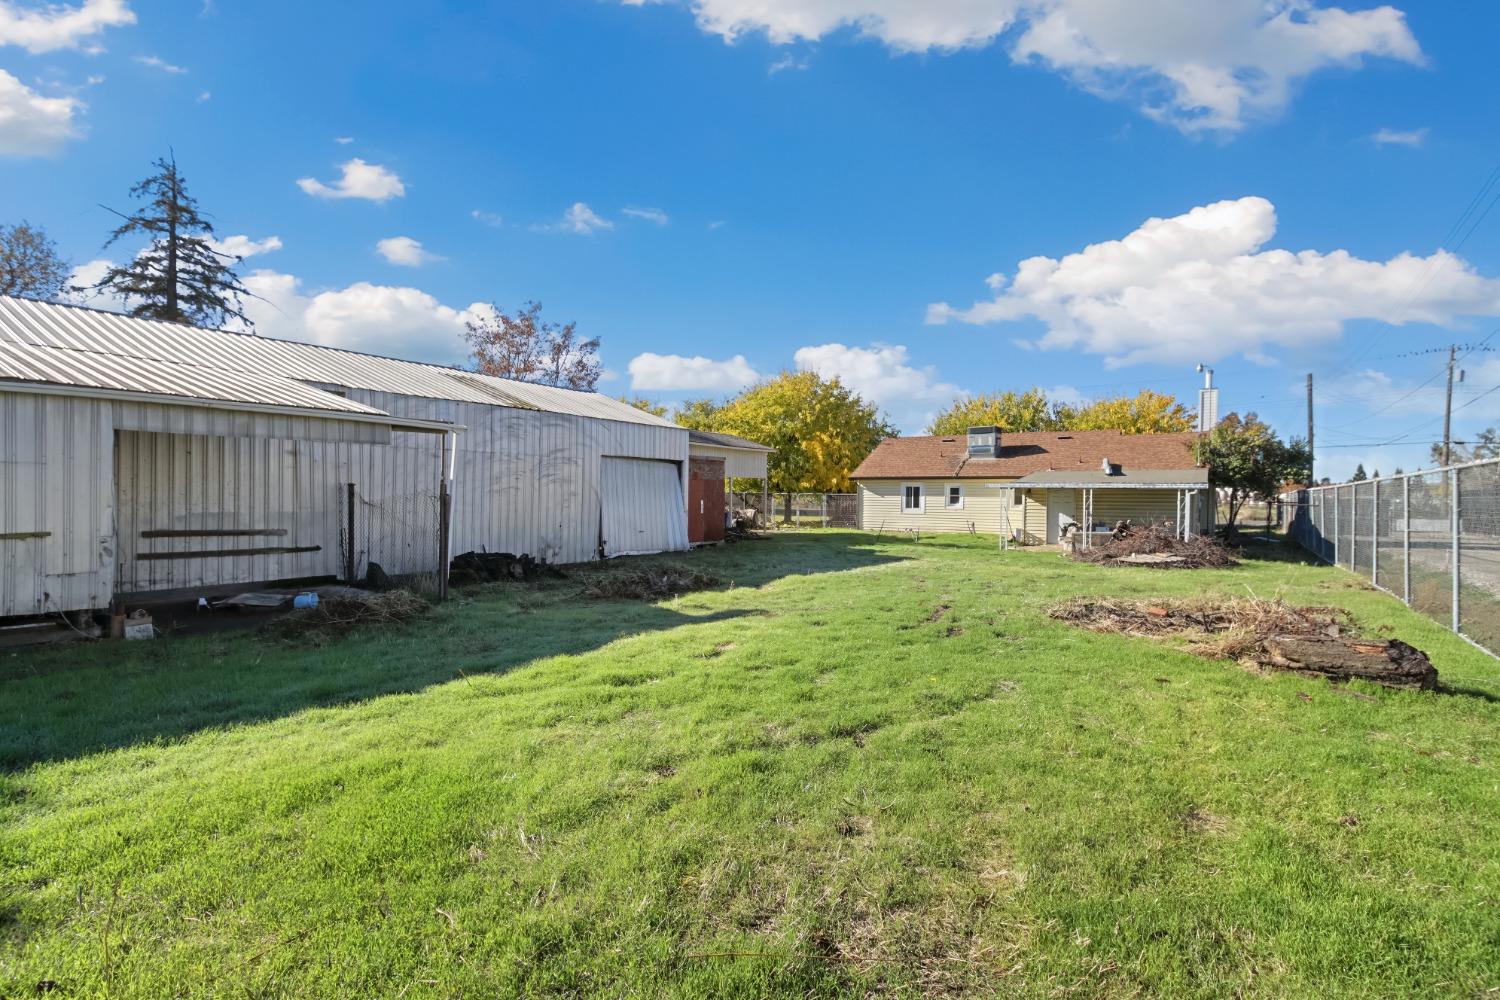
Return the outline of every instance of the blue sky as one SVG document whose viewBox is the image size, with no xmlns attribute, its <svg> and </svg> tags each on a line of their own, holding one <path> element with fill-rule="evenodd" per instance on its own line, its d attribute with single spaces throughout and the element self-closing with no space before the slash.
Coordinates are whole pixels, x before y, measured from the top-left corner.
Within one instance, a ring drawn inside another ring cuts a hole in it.
<svg viewBox="0 0 1500 1000">
<path fill-rule="evenodd" d="M 1039 386 L 1083 397 L 1148 387 L 1194 398 L 1197 360 L 1215 366 L 1224 410 L 1256 410 L 1287 434 L 1303 433 L 1305 372 L 1318 379 L 1319 474 L 1422 466 L 1441 420 L 1441 354 L 1412 353 L 1482 341 L 1500 326 L 1500 211 L 1478 218 L 1500 189 L 1483 187 L 1500 162 L 1491 40 L 1500 32 L 1500 4 L 1154 0 L 1127 5 L 1095 0 L 550 0 L 546 3 L 294 4 L 268 0 L 75 0 L 61 7 L 0 0 L 0 220 L 40 223 L 85 276 L 131 248 L 101 249 L 115 208 L 169 146 L 222 237 L 240 237 L 260 332 L 449 363 L 462 361 L 461 323 L 477 308 L 542 300 L 546 314 L 602 339 L 608 390 L 669 401 L 730 393 L 746 381 L 799 365 L 842 376 L 911 433 L 955 394 Z M 1460 439 L 1499 419 L 1500 352 L 1467 356 L 1454 427 Z"/>
</svg>

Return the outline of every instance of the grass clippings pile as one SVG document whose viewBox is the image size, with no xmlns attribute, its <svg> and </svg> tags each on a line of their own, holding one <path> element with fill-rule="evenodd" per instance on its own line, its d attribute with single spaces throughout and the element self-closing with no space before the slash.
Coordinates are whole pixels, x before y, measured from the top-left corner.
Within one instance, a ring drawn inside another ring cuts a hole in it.
<svg viewBox="0 0 1500 1000">
<path fill-rule="evenodd" d="M 1361 678 L 1392 687 L 1431 689 L 1437 687 L 1437 674 L 1425 654 L 1398 640 L 1362 639 L 1349 633 L 1354 621 L 1346 610 L 1329 607 L 1298 607 L 1279 600 L 1243 599 L 1164 601 L 1123 601 L 1079 598 L 1050 607 L 1049 616 L 1092 631 L 1153 638 L 1183 637 L 1188 651 L 1208 659 L 1231 659 L 1250 665 L 1342 680 Z"/>
<path fill-rule="evenodd" d="M 1163 568 L 1225 568 L 1239 565 L 1231 551 L 1215 538 L 1199 535 L 1182 540 L 1170 526 L 1160 525 L 1139 527 L 1126 524 L 1118 528 L 1110 540 L 1076 552 L 1075 557 L 1082 561 L 1101 564 L 1153 566 Z"/>
<path fill-rule="evenodd" d="M 597 599 L 612 599 L 661 600 L 691 592 L 716 588 L 723 584 L 722 579 L 713 573 L 676 563 L 667 563 L 645 566 L 614 567 L 606 566 L 598 570 L 584 587 L 584 596 Z"/>
<path fill-rule="evenodd" d="M 356 592 L 324 596 L 316 607 L 294 611 L 272 622 L 266 631 L 278 640 L 299 645 L 324 645 L 363 627 L 400 625 L 420 617 L 431 610 L 431 604 L 410 590 L 399 589 L 385 592 Z"/>
</svg>

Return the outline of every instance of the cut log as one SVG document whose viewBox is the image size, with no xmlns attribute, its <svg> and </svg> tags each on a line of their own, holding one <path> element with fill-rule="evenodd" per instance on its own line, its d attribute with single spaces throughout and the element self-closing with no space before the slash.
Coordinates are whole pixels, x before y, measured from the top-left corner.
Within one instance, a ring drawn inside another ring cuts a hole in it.
<svg viewBox="0 0 1500 1000">
<path fill-rule="evenodd" d="M 1390 687 L 1432 690 L 1437 687 L 1437 672 L 1424 653 L 1398 640 L 1344 639 L 1327 636 L 1295 636 L 1281 635 L 1267 637 L 1260 644 L 1263 655 L 1258 659 L 1267 666 L 1338 679 L 1358 678 L 1373 681 Z"/>
</svg>

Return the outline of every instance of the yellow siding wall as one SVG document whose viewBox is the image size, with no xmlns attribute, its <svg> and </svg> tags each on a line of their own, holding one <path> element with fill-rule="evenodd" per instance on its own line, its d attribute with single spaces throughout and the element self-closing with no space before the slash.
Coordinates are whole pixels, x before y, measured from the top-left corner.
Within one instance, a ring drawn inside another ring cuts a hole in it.
<svg viewBox="0 0 1500 1000">
<path fill-rule="evenodd" d="M 908 480 L 904 481 L 863 481 L 857 484 L 861 527 L 867 530 L 918 530 L 928 532 L 966 532 L 971 530 L 987 533 L 998 533 L 1002 530 L 1009 493 L 1003 481 Z M 1037 491 L 1036 496 L 1027 499 L 1023 507 L 1010 507 L 1010 525 L 1012 530 L 1021 530 L 1024 522 L 1027 531 L 1041 537 L 1045 529 L 1045 491 Z M 924 489 L 925 509 L 920 512 L 903 512 L 901 508 L 903 486 L 919 483 Z M 960 485 L 965 492 L 962 509 L 946 507 L 946 492 L 949 485 Z"/>
<path fill-rule="evenodd" d="M 1108 528 L 1112 528 L 1118 521 L 1129 520 L 1138 525 L 1143 525 L 1164 522 L 1175 522 L 1177 518 L 1177 490 L 1111 490 L 1099 489 L 1094 492 L 1093 510 L 1095 523 L 1102 523 Z M 1079 502 L 1080 516 L 1082 509 L 1081 496 Z M 1199 518 L 1195 511 L 1195 521 Z"/>
</svg>

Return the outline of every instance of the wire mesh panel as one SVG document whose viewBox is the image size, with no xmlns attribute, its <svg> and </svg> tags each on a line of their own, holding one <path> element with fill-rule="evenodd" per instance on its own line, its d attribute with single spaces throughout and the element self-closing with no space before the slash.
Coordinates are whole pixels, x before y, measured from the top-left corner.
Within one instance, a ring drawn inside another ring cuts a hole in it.
<svg viewBox="0 0 1500 1000">
<path fill-rule="evenodd" d="M 1456 469 L 1459 516 L 1460 625 L 1463 632 L 1476 642 L 1493 651 L 1500 650 L 1500 464 L 1489 464 Z"/>
<path fill-rule="evenodd" d="M 853 494 L 827 494 L 826 499 L 826 506 L 827 514 L 826 523 L 828 527 L 841 528 L 858 528 L 858 511 L 857 496 Z"/>
<path fill-rule="evenodd" d="M 1354 484 L 1353 491 L 1354 520 L 1351 529 L 1352 540 L 1351 567 L 1354 572 L 1369 579 L 1373 579 L 1375 546 L 1375 504 L 1378 488 L 1374 480 Z"/>
<path fill-rule="evenodd" d="M 732 511 L 754 511 L 756 526 L 762 528 L 772 526 L 776 498 L 761 492 L 733 492 L 728 496 Z"/>
<path fill-rule="evenodd" d="M 439 595 L 442 556 L 440 499 L 437 495 L 426 493 L 385 496 L 372 500 L 365 497 L 355 484 L 340 495 L 340 540 L 344 572 L 347 582 L 364 580 L 377 587 L 402 587 L 427 596 Z"/>
<path fill-rule="evenodd" d="M 1334 528 L 1338 528 L 1338 543 L 1334 545 L 1338 555 L 1338 563 L 1347 570 L 1355 569 L 1355 486 L 1341 486 L 1333 491 L 1339 507 L 1334 512 Z"/>
<path fill-rule="evenodd" d="M 1409 604 L 1444 624 L 1451 623 L 1452 595 L 1452 554 L 1450 473 L 1446 471 L 1412 475 L 1410 485 L 1410 517 L 1408 526 L 1411 559 Z"/>
<path fill-rule="evenodd" d="M 1282 501 L 1302 505 L 1291 526 L 1292 537 L 1311 552 L 1369 579 L 1372 568 L 1376 585 L 1406 600 L 1408 604 L 1446 627 L 1455 628 L 1489 652 L 1500 655 L 1500 458 L 1462 466 L 1382 479 L 1377 482 L 1331 486 L 1283 496 Z"/>
<path fill-rule="evenodd" d="M 1404 478 L 1379 481 L 1375 509 L 1375 522 L 1376 584 L 1403 598 L 1407 596 L 1405 590 L 1405 556 L 1402 543 L 1404 534 L 1397 527 L 1405 515 L 1403 508 Z"/>
</svg>

